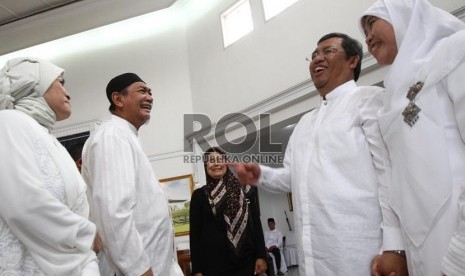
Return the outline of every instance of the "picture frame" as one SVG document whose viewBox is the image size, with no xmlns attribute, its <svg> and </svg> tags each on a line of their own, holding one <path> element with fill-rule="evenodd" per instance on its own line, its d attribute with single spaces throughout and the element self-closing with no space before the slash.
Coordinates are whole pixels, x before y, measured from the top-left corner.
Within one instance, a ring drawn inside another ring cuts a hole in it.
<svg viewBox="0 0 465 276">
<path fill-rule="evenodd" d="M 293 206 L 292 193 L 287 193 L 287 195 L 289 210 L 291 212 L 293 212 Z"/>
<path fill-rule="evenodd" d="M 181 236 L 189 234 L 189 222 L 190 224 L 189 216 L 191 195 L 193 191 L 194 187 L 193 178 L 192 174 L 188 174 L 179 176 L 161 179 L 159 181 L 166 196 L 170 207 L 170 211 L 173 222 L 174 231 L 176 236 Z"/>
</svg>

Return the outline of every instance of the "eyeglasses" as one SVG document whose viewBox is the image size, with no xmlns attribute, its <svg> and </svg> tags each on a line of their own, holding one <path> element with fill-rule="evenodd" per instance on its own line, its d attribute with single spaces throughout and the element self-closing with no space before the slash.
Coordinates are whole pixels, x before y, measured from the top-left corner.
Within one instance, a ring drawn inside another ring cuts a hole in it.
<svg viewBox="0 0 465 276">
<path fill-rule="evenodd" d="M 309 57 L 305 57 L 307 61 L 311 61 L 315 59 L 317 57 L 321 55 L 324 59 L 325 58 L 333 54 L 335 54 L 339 52 L 343 52 L 343 50 L 339 50 L 338 48 L 331 46 L 325 48 L 320 51 L 314 51 L 309 59 Z"/>
</svg>

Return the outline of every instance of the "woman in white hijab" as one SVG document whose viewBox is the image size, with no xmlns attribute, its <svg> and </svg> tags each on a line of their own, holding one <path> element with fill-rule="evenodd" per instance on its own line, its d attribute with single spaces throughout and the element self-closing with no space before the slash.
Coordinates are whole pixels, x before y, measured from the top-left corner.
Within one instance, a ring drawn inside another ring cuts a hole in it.
<svg viewBox="0 0 465 276">
<path fill-rule="evenodd" d="M 465 87 L 465 24 L 450 14 L 433 6 L 425 0 L 378 0 L 361 16 L 360 23 L 370 52 L 380 65 L 391 65 L 384 81 L 386 92 L 383 109 L 379 113 L 380 128 L 388 150 L 386 161 L 391 163 L 389 191 L 380 191 L 380 200 L 383 212 L 383 254 L 377 260 L 379 273 L 389 271 L 388 262 L 402 261 L 405 255 L 410 275 L 461 275 L 465 275 Z"/>
<path fill-rule="evenodd" d="M 67 118 L 71 115 L 70 97 L 64 88 L 63 70 L 49 62 L 33 58 L 17 58 L 7 62 L 0 72 L 0 202 L 0 275 L 99 275 L 95 252 L 91 250 L 96 231 L 95 225 L 87 220 L 88 206 L 85 191 L 85 185 L 73 161 L 67 152 L 49 132 L 56 122 Z"/>
</svg>

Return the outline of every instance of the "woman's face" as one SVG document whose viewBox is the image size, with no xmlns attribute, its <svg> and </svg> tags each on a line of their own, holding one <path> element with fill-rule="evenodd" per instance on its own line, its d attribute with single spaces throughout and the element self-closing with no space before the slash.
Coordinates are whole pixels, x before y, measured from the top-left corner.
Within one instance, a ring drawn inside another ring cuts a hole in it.
<svg viewBox="0 0 465 276">
<path fill-rule="evenodd" d="M 206 167 L 207 174 L 214 179 L 219 179 L 226 173 L 227 167 L 225 163 L 224 162 L 224 156 L 221 154 L 217 152 L 211 152 L 208 156 Z"/>
<path fill-rule="evenodd" d="M 45 93 L 44 98 L 47 103 L 56 115 L 56 120 L 59 121 L 66 119 L 71 115 L 71 110 L 70 95 L 66 91 L 64 87 L 64 80 L 62 76 L 59 76 L 51 85 Z"/>
<path fill-rule="evenodd" d="M 372 54 L 380 65 L 389 65 L 393 63 L 398 51 L 396 42 L 395 35 L 392 25 L 388 22 L 380 18 L 373 16 L 367 16 L 362 19 L 364 32 L 366 37 L 365 41 L 368 47 L 368 51 Z"/>
</svg>

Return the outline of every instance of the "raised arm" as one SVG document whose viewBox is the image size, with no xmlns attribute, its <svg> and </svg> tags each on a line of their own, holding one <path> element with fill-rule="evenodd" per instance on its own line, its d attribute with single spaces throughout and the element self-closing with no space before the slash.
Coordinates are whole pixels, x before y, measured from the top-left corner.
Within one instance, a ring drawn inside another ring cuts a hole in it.
<svg viewBox="0 0 465 276">
<path fill-rule="evenodd" d="M 240 183 L 243 185 L 249 185 L 256 186 L 258 183 L 260 177 L 261 171 L 260 166 L 256 163 L 228 163 L 228 167 L 229 165 L 233 170 Z"/>
</svg>

